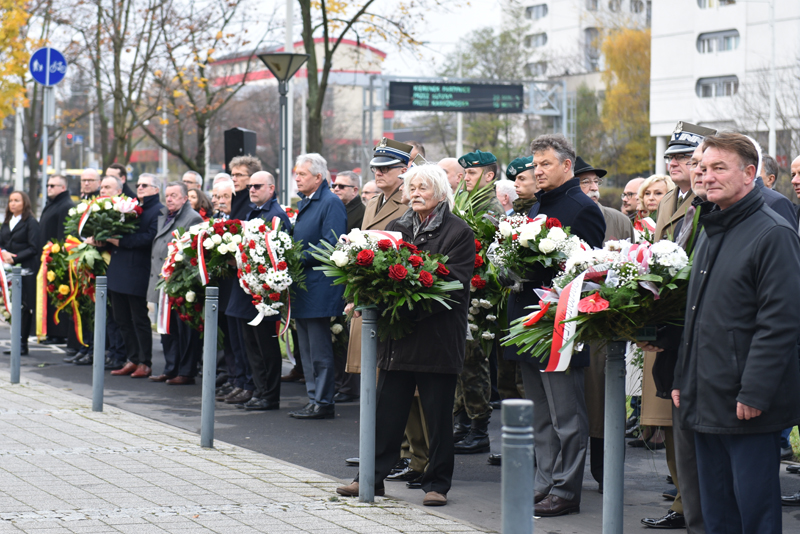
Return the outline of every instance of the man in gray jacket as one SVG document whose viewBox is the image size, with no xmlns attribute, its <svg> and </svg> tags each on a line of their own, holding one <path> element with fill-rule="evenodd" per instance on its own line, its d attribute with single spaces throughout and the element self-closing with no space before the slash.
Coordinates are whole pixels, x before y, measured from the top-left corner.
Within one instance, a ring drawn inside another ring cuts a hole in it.
<svg viewBox="0 0 800 534">
<path fill-rule="evenodd" d="M 158 219 L 158 230 L 152 248 L 150 278 L 148 288 L 148 301 L 159 303 L 159 291 L 155 288 L 161 278 L 160 273 L 168 252 L 168 245 L 173 237 L 173 231 L 179 228 L 188 228 L 203 221 L 202 217 L 192 209 L 188 199 L 187 186 L 181 182 L 171 182 L 166 186 L 165 197 L 166 207 L 162 209 Z M 170 314 L 170 334 L 161 334 L 161 340 L 166 362 L 163 374 L 149 377 L 152 382 L 165 382 L 170 385 L 180 385 L 193 384 L 199 355 L 199 333 L 178 319 L 177 312 L 173 309 Z"/>
</svg>

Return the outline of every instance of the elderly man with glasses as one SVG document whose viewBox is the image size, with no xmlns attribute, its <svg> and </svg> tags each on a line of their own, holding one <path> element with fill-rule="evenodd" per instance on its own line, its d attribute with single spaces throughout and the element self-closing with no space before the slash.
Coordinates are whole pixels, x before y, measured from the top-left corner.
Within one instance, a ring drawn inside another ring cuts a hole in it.
<svg viewBox="0 0 800 534">
<path fill-rule="evenodd" d="M 202 189 L 203 182 L 203 178 L 200 174 L 194 171 L 187 171 L 182 177 L 182 182 L 186 185 L 187 189 Z"/>
</svg>

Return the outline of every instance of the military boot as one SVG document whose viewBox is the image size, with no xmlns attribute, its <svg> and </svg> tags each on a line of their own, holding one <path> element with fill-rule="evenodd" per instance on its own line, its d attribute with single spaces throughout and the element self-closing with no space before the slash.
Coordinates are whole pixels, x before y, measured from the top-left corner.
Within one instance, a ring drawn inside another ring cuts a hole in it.
<svg viewBox="0 0 800 534">
<path fill-rule="evenodd" d="M 489 417 L 472 420 L 470 431 L 465 438 L 454 445 L 454 450 L 455 454 L 467 454 L 489 452 L 490 448 L 490 440 L 488 434 Z"/>
<path fill-rule="evenodd" d="M 467 436 L 470 431 L 471 425 L 471 421 L 465 410 L 463 408 L 454 414 L 454 424 L 453 433 L 454 443 L 457 443 L 461 441 Z"/>
</svg>

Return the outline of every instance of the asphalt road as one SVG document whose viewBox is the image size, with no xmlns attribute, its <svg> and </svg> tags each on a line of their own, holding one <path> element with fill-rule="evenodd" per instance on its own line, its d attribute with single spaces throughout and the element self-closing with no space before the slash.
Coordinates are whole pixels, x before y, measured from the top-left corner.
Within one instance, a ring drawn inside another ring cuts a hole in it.
<svg viewBox="0 0 800 534">
<path fill-rule="evenodd" d="M 288 412 L 306 405 L 307 399 L 304 384 L 283 384 L 280 411 L 249 413 L 221 403 L 216 404 L 214 438 L 315 470 L 348 482 L 356 475 L 356 468 L 347 466 L 343 459 L 358 455 L 358 431 L 359 407 L 357 403 L 337 404 L 335 420 L 298 420 L 288 417 Z M 106 372 L 104 401 L 108 404 L 200 434 L 201 386 L 170 386 L 127 377 L 115 377 Z M 441 512 L 492 531 L 501 530 L 500 497 L 500 468 L 487 465 L 487 454 L 457 455 L 452 489 L 448 495 L 449 503 Z M 639 521 L 644 517 L 662 517 L 671 505 L 660 494 L 669 487 L 665 481 L 667 470 L 664 451 L 649 451 L 626 447 L 624 529 L 629 532 L 646 530 Z M 31 343 L 31 355 L 22 358 L 21 375 L 91 398 L 91 367 L 62 363 L 64 354 L 60 349 Z M 588 458 L 580 514 L 536 521 L 536 533 L 598 533 L 602 531 L 602 496 L 588 471 Z M 387 482 L 387 495 L 421 505 L 423 492 L 406 488 L 405 483 Z M 800 508 L 784 508 L 784 532 L 800 532 Z M 783 493 L 793 493 L 800 490 L 800 476 L 787 474 L 781 469 Z M 500 451 L 500 413 L 491 419 L 490 430 L 493 450 Z M 163 366 L 163 356 L 158 339 L 154 336 L 154 372 L 160 372 Z M 8 348 L 8 326 L 0 328 L 0 346 Z M 0 354 L 0 366 L 7 368 L 10 357 Z"/>
</svg>

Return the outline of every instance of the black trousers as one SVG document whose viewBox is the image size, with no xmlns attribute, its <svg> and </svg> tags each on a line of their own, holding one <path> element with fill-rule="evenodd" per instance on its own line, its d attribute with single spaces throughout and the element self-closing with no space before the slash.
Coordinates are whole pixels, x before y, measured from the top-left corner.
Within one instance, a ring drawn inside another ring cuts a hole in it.
<svg viewBox="0 0 800 534">
<path fill-rule="evenodd" d="M 278 403 L 280 399 L 282 360 L 279 342 L 276 332 L 276 321 L 263 321 L 257 326 L 250 326 L 246 319 L 239 319 L 246 355 L 252 371 L 252 379 L 255 387 L 253 396 L 274 403 Z"/>
<path fill-rule="evenodd" d="M 182 376 L 193 378 L 197 373 L 198 363 L 202 353 L 202 346 L 200 342 L 199 333 L 178 318 L 177 311 L 172 310 L 170 320 L 171 334 L 160 335 L 165 358 L 165 366 L 163 374 L 171 377 Z"/>
<path fill-rule="evenodd" d="M 385 371 L 380 369 L 377 390 L 375 478 L 376 487 L 382 487 L 385 478 L 399 459 L 401 445 L 415 391 L 418 388 L 430 440 L 429 463 L 422 480 L 422 488 L 425 492 L 434 491 L 446 495 L 451 487 L 454 467 L 453 412 L 457 375 L 451 374 L 398 371 Z"/>
<path fill-rule="evenodd" d="M 122 336 L 128 361 L 138 365 L 142 364 L 152 367 L 152 332 L 148 312 L 146 297 L 142 297 L 109 291 L 114 319 L 118 326 Z"/>
</svg>

